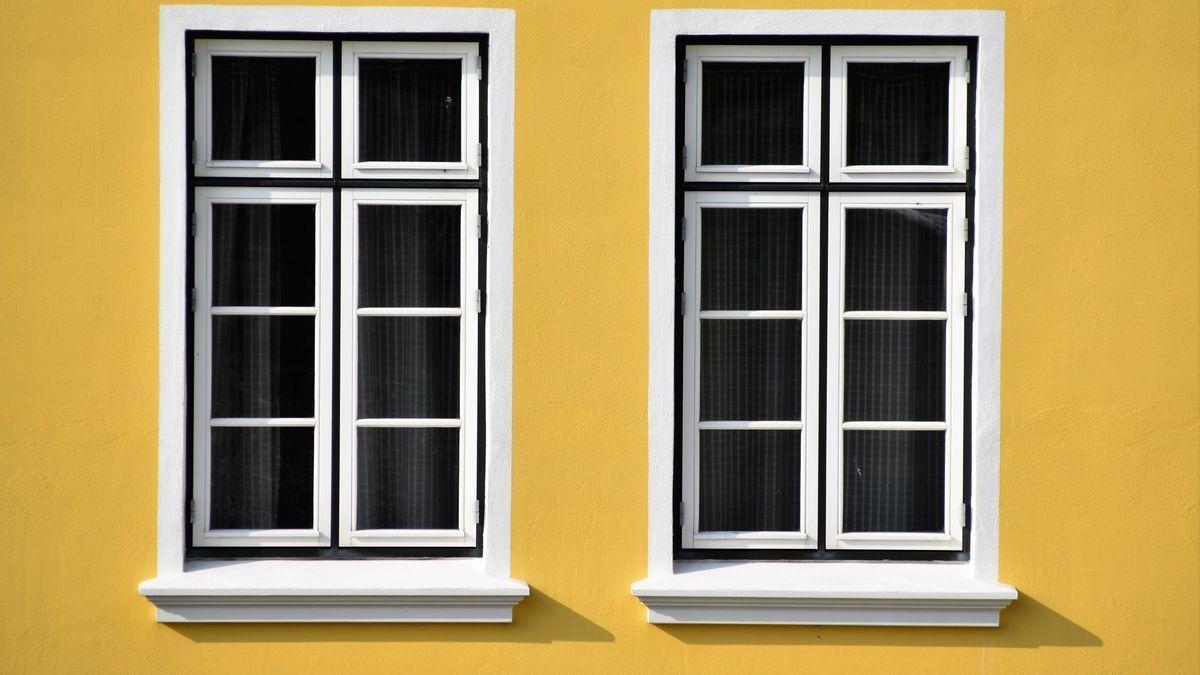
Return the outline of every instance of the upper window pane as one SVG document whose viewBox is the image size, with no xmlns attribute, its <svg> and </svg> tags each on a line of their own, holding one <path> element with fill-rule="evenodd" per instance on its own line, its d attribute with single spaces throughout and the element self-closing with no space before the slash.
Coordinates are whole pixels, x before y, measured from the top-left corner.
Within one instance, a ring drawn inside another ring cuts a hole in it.
<svg viewBox="0 0 1200 675">
<path fill-rule="evenodd" d="M 310 204 L 213 204 L 212 258 L 213 262 L 213 306 L 313 306 L 316 286 L 315 235 L 315 207 Z"/>
<path fill-rule="evenodd" d="M 315 105 L 316 59 L 308 57 L 224 56 L 213 55 L 212 63 L 212 159 L 217 160 L 250 160 L 263 161 L 316 159 L 316 128 Z"/>
<path fill-rule="evenodd" d="M 706 208 L 701 210 L 701 310 L 803 310 L 802 240 L 803 236 L 803 210 L 798 208 Z"/>
<path fill-rule="evenodd" d="M 462 64 L 460 59 L 397 59 L 363 58 L 358 61 L 359 91 L 359 161 L 408 162 L 457 162 L 462 160 Z"/>
<path fill-rule="evenodd" d="M 458 307 L 460 303 L 460 207 L 437 205 L 388 205 L 359 205 L 359 272 L 359 307 Z"/>
<path fill-rule="evenodd" d="M 854 209 L 846 210 L 845 251 L 845 311 L 942 311 L 946 309 L 946 256 L 947 212 L 943 209 Z"/>
<path fill-rule="evenodd" d="M 948 164 L 950 80 L 950 63 L 874 62 L 852 62 L 847 64 L 846 105 L 846 162 L 849 166 L 872 165 L 924 165 L 943 166 Z"/>
<path fill-rule="evenodd" d="M 805 64 L 801 62 L 739 62 L 705 61 L 702 68 L 701 135 L 701 165 L 804 165 L 804 88 Z"/>
</svg>

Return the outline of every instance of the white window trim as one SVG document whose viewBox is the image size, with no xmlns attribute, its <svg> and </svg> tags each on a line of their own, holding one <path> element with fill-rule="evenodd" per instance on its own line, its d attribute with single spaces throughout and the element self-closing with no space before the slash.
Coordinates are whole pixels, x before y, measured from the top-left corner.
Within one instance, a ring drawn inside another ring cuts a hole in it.
<svg viewBox="0 0 1200 675">
<path fill-rule="evenodd" d="M 650 66 L 650 186 L 648 435 L 649 454 L 647 578 L 633 584 L 632 592 L 647 606 L 649 621 L 656 623 L 743 623 L 998 626 L 1000 610 L 1017 596 L 1014 588 L 998 582 L 999 430 L 999 381 L 1001 289 L 1004 12 L 996 11 L 658 10 L 651 13 Z M 976 98 L 977 148 L 988 161 L 977 163 L 973 293 L 974 342 L 972 353 L 972 535 L 970 561 L 963 563 L 676 562 L 673 553 L 675 242 L 675 47 L 677 35 L 834 35 L 857 34 L 975 36 L 979 38 Z"/>
<path fill-rule="evenodd" d="M 475 226 L 478 222 L 478 191 L 471 189 L 364 189 L 342 189 L 342 282 L 341 404 L 340 505 L 340 542 L 347 546 L 392 546 L 473 547 L 476 540 L 475 502 L 476 496 L 477 416 L 478 315 L 475 300 L 478 287 L 478 241 L 475 236 Z M 455 427 L 459 429 L 459 523 L 457 528 L 442 530 L 360 530 L 355 527 L 357 502 L 357 432 L 358 428 L 383 426 Z M 455 419 L 418 420 L 393 418 L 363 420 L 358 417 L 358 320 L 359 316 L 460 316 L 459 367 L 460 417 Z M 460 207 L 460 290 L 458 308 L 358 308 L 358 257 L 359 205 L 447 205 Z"/>
<path fill-rule="evenodd" d="M 192 522 L 194 544 L 200 546 L 324 546 L 330 542 L 330 487 L 332 388 L 332 326 L 337 318 L 332 316 L 332 191 L 289 188 L 209 187 L 197 189 L 195 203 L 197 226 L 195 246 L 196 311 L 194 325 L 193 363 L 196 369 L 192 396 L 194 449 L 193 494 L 196 503 Z M 312 204 L 315 208 L 314 222 L 316 287 L 313 307 L 216 308 L 212 307 L 212 204 Z M 314 430 L 313 504 L 314 528 L 309 530 L 281 529 L 257 530 L 215 530 L 210 527 L 211 428 L 218 426 L 271 427 L 308 427 Z M 314 373 L 314 418 L 211 418 L 212 377 L 211 328 L 213 315 L 235 313 L 242 315 L 308 315 L 314 317 Z"/>
<path fill-rule="evenodd" d="M 196 138 L 196 176 L 283 177 L 332 177 L 333 142 L 332 135 L 324 130 L 332 128 L 333 110 L 333 61 L 332 44 L 313 41 L 279 41 L 221 40 L 196 40 L 196 66 L 194 107 Z M 248 55 L 264 57 L 273 56 L 296 58 L 311 57 L 316 59 L 316 83 L 314 95 L 315 151 L 317 155 L 312 161 L 291 160 L 256 161 L 252 160 L 216 160 L 212 158 L 211 81 L 211 58 L 215 55 Z"/>
<path fill-rule="evenodd" d="M 682 475 L 684 514 L 680 528 L 683 546 L 690 548 L 749 549 L 756 548 L 815 548 L 817 544 L 818 514 L 818 437 L 809 431 L 819 416 L 819 384 L 815 359 L 811 358 L 819 344 L 820 272 L 819 195 L 812 193 L 773 192 L 689 192 L 685 197 L 685 210 L 688 226 L 685 241 L 684 363 L 691 364 L 683 369 L 683 404 L 687 413 L 683 429 Z M 746 321 L 756 318 L 790 318 L 802 321 L 802 378 L 803 420 L 779 422 L 732 420 L 706 424 L 761 429 L 795 429 L 801 432 L 801 491 L 803 502 L 800 519 L 804 530 L 796 532 L 699 532 L 699 483 L 697 461 L 701 423 L 699 419 L 699 324 L 706 315 L 716 318 L 735 315 L 747 315 Z M 708 312 L 700 312 L 700 255 L 703 232 L 702 210 L 706 208 L 789 208 L 802 210 L 802 309 L 798 311 Z"/>
<path fill-rule="evenodd" d="M 513 606 L 529 594 L 528 585 L 510 578 L 513 166 L 513 110 L 515 50 L 515 13 L 505 9 L 467 9 L 177 5 L 160 7 L 160 273 L 159 428 L 157 576 L 140 584 L 139 591 L 157 607 L 158 621 L 398 621 L 509 622 Z M 489 237 L 487 269 L 488 319 L 483 341 L 488 357 L 485 372 L 487 467 L 484 499 L 487 521 L 482 537 L 483 558 L 443 560 L 300 560 L 185 561 L 187 392 L 186 364 L 187 258 L 186 104 L 185 39 L 186 30 L 236 30 L 314 32 L 468 32 L 489 34 Z"/>
<path fill-rule="evenodd" d="M 342 90 L 343 117 L 342 122 L 342 156 L 343 176 L 349 178 L 410 178 L 473 179 L 478 177 L 481 157 L 479 142 L 479 80 L 483 78 L 477 43 L 403 42 L 348 42 L 343 43 L 342 70 L 343 85 Z M 460 147 L 462 162 L 358 162 L 358 59 L 375 58 L 457 59 L 461 61 L 461 122 Z"/>
<path fill-rule="evenodd" d="M 686 58 L 688 76 L 685 88 L 685 105 L 689 114 L 685 115 L 685 179 L 689 181 L 786 181 L 809 182 L 819 181 L 821 97 L 822 93 L 821 82 L 822 72 L 820 47 L 800 45 L 691 45 L 687 47 Z M 804 64 L 804 111 L 802 129 L 804 162 L 800 165 L 701 165 L 701 103 L 704 63 L 712 61 L 800 62 Z"/>
<path fill-rule="evenodd" d="M 966 47 L 946 45 L 908 46 L 870 46 L 834 45 L 830 51 L 830 78 L 829 163 L 831 180 L 846 182 L 874 182 L 895 181 L 918 182 L 964 182 L 966 178 L 967 124 L 967 100 L 968 68 Z M 944 166 L 910 165 L 846 165 L 846 133 L 847 64 L 853 62 L 899 62 L 950 63 L 950 87 L 947 138 L 948 163 Z"/>
<path fill-rule="evenodd" d="M 838 373 L 827 377 L 826 546 L 832 550 L 962 550 L 963 456 L 962 430 L 964 359 L 965 346 L 964 325 L 965 311 L 961 300 L 965 281 L 963 228 L 957 225 L 964 222 L 965 194 L 959 193 L 831 193 L 828 206 L 828 257 L 830 273 L 828 307 L 827 373 Z M 939 533 L 842 532 L 843 431 L 853 429 L 915 429 L 944 430 L 946 434 L 943 503 L 943 531 Z M 944 360 L 945 396 L 943 422 L 847 422 L 843 420 L 844 389 L 843 328 L 846 320 L 857 320 L 851 317 L 890 319 L 908 318 L 945 321 L 947 325 Z M 929 208 L 946 210 L 945 312 L 844 312 L 846 210 L 855 208 Z"/>
</svg>

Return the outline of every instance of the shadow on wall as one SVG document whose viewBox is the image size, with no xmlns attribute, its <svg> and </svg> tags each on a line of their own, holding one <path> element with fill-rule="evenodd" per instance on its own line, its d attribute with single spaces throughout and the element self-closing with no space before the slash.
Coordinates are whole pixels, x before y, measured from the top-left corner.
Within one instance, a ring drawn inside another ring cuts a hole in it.
<svg viewBox="0 0 1200 675">
<path fill-rule="evenodd" d="M 322 623 L 300 624 L 265 623 L 261 624 L 165 624 L 194 642 L 256 643 L 260 642 L 485 642 L 536 643 L 571 642 L 610 642 L 614 640 L 613 634 L 544 593 L 531 588 L 529 596 L 516 607 L 513 624 L 457 624 L 448 629 L 448 624 L 387 624 Z"/>
<path fill-rule="evenodd" d="M 979 646 L 1007 648 L 1036 648 L 1044 646 L 1079 647 L 1099 647 L 1103 643 L 1099 637 L 1028 595 L 1023 595 L 1000 614 L 1001 626 L 996 628 L 863 627 L 841 626 L 814 627 L 776 626 L 659 625 L 661 629 L 684 643 L 703 645 L 852 645 L 925 647 L 934 646 Z"/>
</svg>

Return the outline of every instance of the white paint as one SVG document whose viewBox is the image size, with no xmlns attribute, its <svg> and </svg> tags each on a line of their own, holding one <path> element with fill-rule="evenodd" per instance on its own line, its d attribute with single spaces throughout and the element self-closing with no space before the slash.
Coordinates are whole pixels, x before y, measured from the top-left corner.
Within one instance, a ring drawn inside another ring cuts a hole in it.
<svg viewBox="0 0 1200 675">
<path fill-rule="evenodd" d="M 186 122 L 185 30 L 246 30 L 312 32 L 472 32 L 489 34 L 489 171 L 488 320 L 484 341 L 488 356 L 484 382 L 488 411 L 486 434 L 486 522 L 483 537 L 483 557 L 474 573 L 505 584 L 510 570 L 513 167 L 515 47 L 515 12 L 499 9 L 398 8 L 175 5 L 160 8 L 160 272 L 158 577 L 142 589 L 153 599 L 203 567 L 185 564 L 186 367 L 187 252 L 186 175 Z M 402 584 L 413 561 L 374 561 L 392 570 L 381 575 L 382 583 Z M 216 605 L 201 620 L 237 615 L 233 607 Z M 292 578 L 294 590 L 303 591 L 313 577 L 306 575 Z M 448 574 L 463 570 L 451 561 L 434 561 L 432 565 L 450 565 Z M 343 570 L 345 561 L 312 561 L 338 565 L 330 570 Z M 267 582 L 271 573 L 247 578 Z M 413 582 L 421 583 L 428 577 L 416 575 Z M 235 567 L 227 564 L 216 577 Z"/>
<path fill-rule="evenodd" d="M 650 74 L 650 172 L 648 440 L 649 452 L 648 521 L 648 579 L 635 585 L 635 593 L 650 603 L 649 589 L 670 587 L 666 580 L 678 578 L 672 550 L 673 406 L 675 196 L 674 192 L 675 40 L 678 35 L 718 35 L 843 34 L 979 36 L 976 97 L 976 146 L 986 161 L 977 162 L 976 182 L 973 375 L 972 382 L 972 530 L 971 561 L 957 565 L 931 564 L 914 566 L 935 571 L 935 578 L 924 580 L 923 592 L 932 593 L 951 584 L 952 575 L 937 570 L 959 568 L 964 579 L 995 585 L 998 573 L 1000 312 L 1001 305 L 1004 37 L 1004 12 L 992 11 L 657 10 L 651 13 Z M 842 568 L 846 564 L 778 563 L 836 594 L 846 592 L 817 571 Z M 778 581 L 756 564 L 724 563 L 723 567 L 759 578 L 747 597 L 760 597 Z M 892 564 L 864 564 L 846 569 L 877 576 Z M 712 579 L 699 579 L 698 583 L 711 585 Z M 885 621 L 897 621 L 897 617 L 876 617 Z M 1016 594 L 1005 585 L 1002 592 Z"/>
</svg>

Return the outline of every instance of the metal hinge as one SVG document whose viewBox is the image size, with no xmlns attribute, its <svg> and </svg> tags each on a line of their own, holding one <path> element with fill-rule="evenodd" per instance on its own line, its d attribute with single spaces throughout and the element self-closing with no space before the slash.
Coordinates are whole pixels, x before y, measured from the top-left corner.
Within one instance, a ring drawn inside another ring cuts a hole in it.
<svg viewBox="0 0 1200 675">
<path fill-rule="evenodd" d="M 969 218 L 964 217 L 961 222 L 962 239 L 964 243 L 969 241 Z"/>
<path fill-rule="evenodd" d="M 196 214 L 194 211 L 189 214 L 189 235 L 193 238 L 195 238 L 197 233 L 196 220 Z"/>
<path fill-rule="evenodd" d="M 477 313 L 481 313 L 482 303 L 482 293 L 481 289 L 476 289 L 475 294 L 475 309 Z"/>
<path fill-rule="evenodd" d="M 193 524 L 195 516 L 195 500 L 189 500 L 188 511 L 188 522 Z"/>
<path fill-rule="evenodd" d="M 198 156 L 197 153 L 197 145 L 195 140 L 193 139 L 190 144 L 191 156 L 191 163 L 196 165 Z"/>
<path fill-rule="evenodd" d="M 475 235 L 477 239 L 481 239 L 483 230 L 482 223 L 483 215 L 477 215 L 477 221 L 475 227 Z"/>
<path fill-rule="evenodd" d="M 482 152 L 483 148 L 482 143 L 477 143 L 476 148 L 476 153 L 477 163 L 482 164 Z"/>
<path fill-rule="evenodd" d="M 965 62 L 965 79 L 968 84 L 971 82 L 971 63 L 968 59 Z"/>
<path fill-rule="evenodd" d="M 686 292 L 680 292 L 680 316 L 686 316 Z"/>
<path fill-rule="evenodd" d="M 196 74 L 196 56 L 195 52 L 191 52 L 189 60 L 189 70 L 190 76 L 194 78 Z"/>
<path fill-rule="evenodd" d="M 960 506 L 960 525 L 965 526 L 967 522 L 968 512 L 968 506 L 963 502 Z"/>
<path fill-rule="evenodd" d="M 482 66 L 482 55 L 477 55 L 476 60 L 476 72 L 479 79 L 483 79 Z"/>
<path fill-rule="evenodd" d="M 195 286 L 190 289 L 190 298 L 189 303 L 190 311 L 195 312 L 196 310 L 197 295 Z"/>
<path fill-rule="evenodd" d="M 679 504 L 679 521 L 681 525 L 686 524 L 685 511 L 686 502 L 682 501 Z"/>
<path fill-rule="evenodd" d="M 475 523 L 478 524 L 480 523 L 480 504 L 479 500 L 475 500 L 474 505 L 474 515 Z"/>
<path fill-rule="evenodd" d="M 686 165 L 688 155 L 687 148 L 685 144 L 682 149 L 682 160 Z"/>
<path fill-rule="evenodd" d="M 969 293 L 965 292 L 962 295 L 962 311 L 964 317 L 969 316 Z"/>
<path fill-rule="evenodd" d="M 686 82 L 688 74 L 688 63 L 686 59 L 683 63 L 682 71 L 683 81 Z"/>
<path fill-rule="evenodd" d="M 964 160 L 964 165 L 966 169 L 970 167 L 971 158 L 970 147 L 965 145 L 963 152 Z"/>
<path fill-rule="evenodd" d="M 683 216 L 681 222 L 681 230 L 680 241 L 686 241 L 687 233 L 687 220 L 686 216 Z"/>
</svg>

